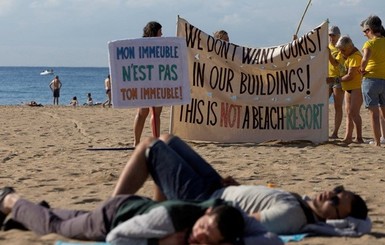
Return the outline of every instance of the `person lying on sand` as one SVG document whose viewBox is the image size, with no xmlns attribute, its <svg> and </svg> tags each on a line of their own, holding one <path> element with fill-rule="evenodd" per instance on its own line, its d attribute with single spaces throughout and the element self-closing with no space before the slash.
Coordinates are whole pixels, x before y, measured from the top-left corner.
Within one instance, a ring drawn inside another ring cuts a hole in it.
<svg viewBox="0 0 385 245">
<path fill-rule="evenodd" d="M 1 224 L 3 224 L 5 217 L 11 213 L 13 222 L 18 222 L 30 230 L 40 235 L 55 233 L 71 239 L 99 241 L 106 241 L 114 245 L 127 244 L 138 245 L 157 244 L 161 245 L 202 244 L 250 244 L 283 245 L 282 241 L 273 233 L 268 233 L 262 225 L 228 202 L 218 199 L 213 199 L 203 202 L 193 202 L 172 200 L 161 202 L 157 202 L 147 198 L 135 195 L 121 195 L 110 198 L 93 211 L 86 211 L 55 209 L 50 208 L 45 205 L 35 204 L 19 196 L 11 186 L 0 189 L 0 208 Z"/>
<path fill-rule="evenodd" d="M 172 199 L 191 200 L 205 200 L 211 198 L 219 198 L 229 201 L 235 201 L 246 212 L 262 223 L 269 231 L 280 235 L 301 233 L 306 225 L 333 219 L 343 219 L 349 216 L 359 219 L 366 220 L 368 211 L 365 201 L 358 195 L 345 189 L 341 186 L 329 191 L 324 191 L 318 194 L 313 198 L 303 198 L 298 194 L 258 185 L 239 185 L 232 177 L 223 178 L 196 152 L 187 144 L 178 137 L 166 134 L 158 138 L 148 138 L 140 143 L 135 149 L 131 157 L 126 164 L 112 195 L 129 194 L 136 193 L 150 174 L 157 186 L 154 200 Z"/>
<path fill-rule="evenodd" d="M 36 102 L 36 101 L 32 101 L 30 102 L 26 105 L 33 107 L 43 107 L 43 105 L 39 103 Z"/>
</svg>

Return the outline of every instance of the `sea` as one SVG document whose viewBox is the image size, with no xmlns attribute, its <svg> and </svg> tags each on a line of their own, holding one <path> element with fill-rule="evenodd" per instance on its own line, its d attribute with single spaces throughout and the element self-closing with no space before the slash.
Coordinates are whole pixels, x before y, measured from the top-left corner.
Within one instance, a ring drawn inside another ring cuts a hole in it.
<svg viewBox="0 0 385 245">
<path fill-rule="evenodd" d="M 43 105 L 48 105 L 53 103 L 53 97 L 49 85 L 56 74 L 62 82 L 62 88 L 60 92 L 59 105 L 68 105 L 73 97 L 77 97 L 79 104 L 85 103 L 87 99 L 87 94 L 90 92 L 94 102 L 99 103 L 105 102 L 106 98 L 104 85 L 104 81 L 109 73 L 109 67 L 10 67 L 0 66 L 0 105 L 20 105 L 35 101 Z M 46 75 L 39 75 L 42 71 L 53 69 L 54 74 Z"/>
<path fill-rule="evenodd" d="M 103 103 L 106 99 L 104 84 L 105 79 L 109 73 L 109 67 L 10 67 L 0 66 L 0 105 L 20 105 L 35 101 L 39 104 L 45 105 L 52 104 L 53 100 L 52 93 L 48 85 L 57 74 L 62 83 L 62 88 L 60 94 L 59 104 L 67 106 L 75 95 L 77 97 L 79 104 L 85 103 L 87 99 L 87 94 L 91 93 L 94 103 Z M 39 75 L 42 71 L 53 69 L 54 73 L 50 75 Z M 328 102 L 334 103 L 332 96 Z"/>
</svg>

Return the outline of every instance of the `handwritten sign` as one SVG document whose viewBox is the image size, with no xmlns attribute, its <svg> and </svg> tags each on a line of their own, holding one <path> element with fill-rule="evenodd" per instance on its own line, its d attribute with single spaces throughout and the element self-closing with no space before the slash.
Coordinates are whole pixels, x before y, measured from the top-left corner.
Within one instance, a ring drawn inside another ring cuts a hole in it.
<svg viewBox="0 0 385 245">
<path fill-rule="evenodd" d="M 114 108 L 143 107 L 186 104 L 190 102 L 190 85 L 188 79 L 187 52 L 186 43 L 183 38 L 171 37 L 155 37 L 153 38 L 145 38 L 121 40 L 113 41 L 108 43 L 109 51 L 110 70 L 112 85 L 112 103 Z"/>
<path fill-rule="evenodd" d="M 176 106 L 172 107 L 171 132 L 185 139 L 221 142 L 261 142 L 271 140 L 309 140 L 315 142 L 320 142 L 328 140 L 328 88 L 326 82 L 328 58 L 327 23 L 323 23 L 296 40 L 288 43 L 271 47 L 256 48 L 246 47 L 216 39 L 200 30 L 183 19 L 179 17 L 177 29 L 178 37 L 183 37 L 187 45 L 190 70 L 191 100 L 188 105 Z"/>
</svg>

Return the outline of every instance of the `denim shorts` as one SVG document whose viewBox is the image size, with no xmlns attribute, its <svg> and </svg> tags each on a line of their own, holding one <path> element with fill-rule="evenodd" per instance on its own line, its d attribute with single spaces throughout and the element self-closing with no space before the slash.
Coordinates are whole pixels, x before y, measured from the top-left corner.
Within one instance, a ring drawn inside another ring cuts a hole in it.
<svg viewBox="0 0 385 245">
<path fill-rule="evenodd" d="M 330 83 L 329 82 L 329 87 L 330 89 L 335 88 L 342 88 L 342 85 L 340 81 L 337 81 L 337 78 L 334 82 Z"/>
<path fill-rule="evenodd" d="M 383 79 L 371 78 L 364 78 L 362 82 L 362 91 L 366 108 L 376 106 L 385 106 L 385 80 Z"/>
<path fill-rule="evenodd" d="M 221 181 L 222 179 L 220 175 L 201 157 L 191 148 L 185 143 L 177 137 L 173 137 L 167 144 L 164 142 L 159 140 L 154 142 L 146 151 L 147 164 L 151 175 L 155 183 L 157 184 L 168 199 L 193 200 L 205 200 L 209 198 L 214 191 L 222 187 Z"/>
</svg>

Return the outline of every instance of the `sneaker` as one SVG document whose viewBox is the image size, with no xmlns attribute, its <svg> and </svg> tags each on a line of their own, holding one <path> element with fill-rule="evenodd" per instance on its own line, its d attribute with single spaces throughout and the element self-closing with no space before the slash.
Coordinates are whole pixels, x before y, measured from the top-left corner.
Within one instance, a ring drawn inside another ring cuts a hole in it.
<svg viewBox="0 0 385 245">
<path fill-rule="evenodd" d="M 385 144 L 385 138 L 381 136 L 380 141 L 381 144 Z M 375 144 L 375 140 L 371 140 L 370 142 L 369 140 L 369 144 Z"/>
</svg>

